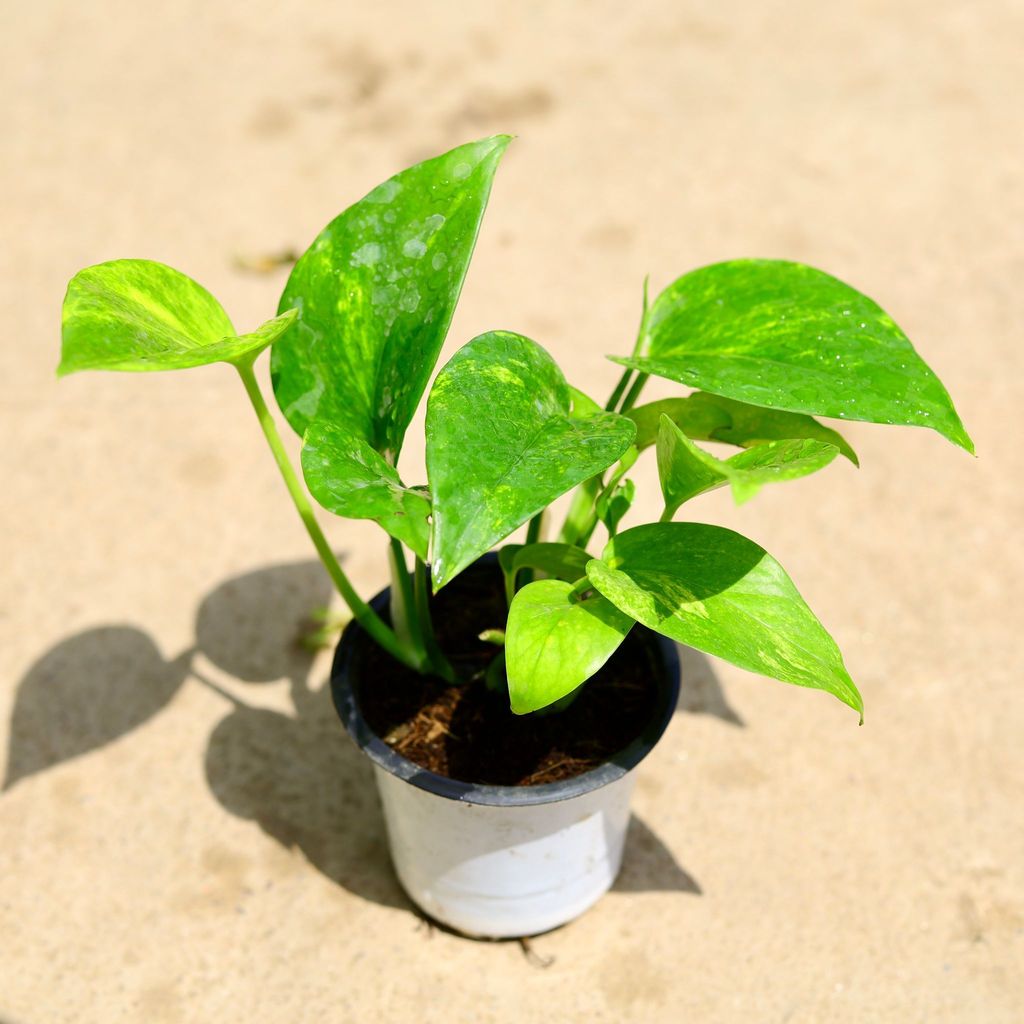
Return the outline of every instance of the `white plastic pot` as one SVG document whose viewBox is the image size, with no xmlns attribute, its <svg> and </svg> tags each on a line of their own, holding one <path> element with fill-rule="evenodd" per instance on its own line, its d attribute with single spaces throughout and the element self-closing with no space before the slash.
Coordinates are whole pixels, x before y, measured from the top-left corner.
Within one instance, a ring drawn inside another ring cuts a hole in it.
<svg viewBox="0 0 1024 1024">
<path fill-rule="evenodd" d="M 332 689 L 335 705 L 348 732 L 373 762 L 395 870 L 407 894 L 427 915 L 467 935 L 494 938 L 519 937 L 540 933 L 572 920 L 596 902 L 611 886 L 619 872 L 636 776 L 635 767 L 656 744 L 671 717 L 678 697 L 679 667 L 674 644 L 650 632 L 644 647 L 657 687 L 656 706 L 642 735 L 609 761 L 584 774 L 565 781 L 528 787 L 473 785 L 434 774 L 403 758 L 372 732 L 358 709 L 358 650 L 372 642 L 356 622 L 347 626 L 333 662 Z M 388 592 L 382 592 L 372 604 L 386 615 Z"/>
</svg>

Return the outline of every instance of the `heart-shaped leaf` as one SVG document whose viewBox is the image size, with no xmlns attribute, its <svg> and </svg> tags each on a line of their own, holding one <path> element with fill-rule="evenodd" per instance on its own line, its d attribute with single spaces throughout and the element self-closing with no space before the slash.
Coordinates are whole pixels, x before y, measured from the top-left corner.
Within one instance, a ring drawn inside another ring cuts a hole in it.
<svg viewBox="0 0 1024 1024">
<path fill-rule="evenodd" d="M 631 420 L 608 412 L 581 419 L 571 418 L 569 386 L 551 357 L 537 343 L 511 332 L 494 332 L 479 336 L 462 348 L 438 374 L 429 397 L 426 415 L 426 457 L 433 512 L 431 554 L 435 591 L 491 547 L 570 488 L 605 469 L 628 449 L 635 429 Z"/>
<path fill-rule="evenodd" d="M 599 594 L 580 600 L 571 584 L 558 579 L 545 579 L 528 584 L 517 593 L 510 607 L 505 640 L 505 661 L 512 712 L 525 714 L 547 706 L 570 693 L 601 668 L 621 643 L 633 625 L 633 620 Z"/>
<path fill-rule="evenodd" d="M 834 445 L 810 439 L 771 441 L 743 451 L 726 460 L 720 460 L 697 446 L 668 416 L 662 415 L 657 445 L 657 457 L 660 481 L 668 518 L 674 514 L 682 503 L 701 493 L 729 483 L 736 503 L 740 504 L 752 498 L 764 484 L 795 479 L 812 473 L 828 465 L 839 452 Z"/>
<path fill-rule="evenodd" d="M 635 527 L 611 539 L 601 558 L 588 564 L 588 577 L 595 588 L 624 613 L 668 637 L 747 669 L 793 684 L 826 690 L 862 714 L 864 705 L 834 641 L 812 613 L 779 563 L 755 543 L 725 528 L 693 523 L 660 523 Z"/>
<path fill-rule="evenodd" d="M 95 265 L 78 272 L 69 284 L 62 311 L 62 356 L 57 375 L 62 376 L 82 370 L 152 371 L 188 368 L 218 362 L 236 363 L 252 357 L 282 336 L 296 316 L 292 310 L 267 322 L 252 333 L 237 336 L 226 313 L 214 297 L 194 280 L 164 264 L 144 260 L 122 259 Z"/>
<path fill-rule="evenodd" d="M 763 408 L 704 392 L 697 392 L 686 397 L 664 399 L 636 407 L 626 413 L 637 425 L 636 447 L 643 450 L 657 441 L 661 415 L 666 415 L 692 440 L 721 442 L 748 448 L 770 441 L 807 438 L 833 445 L 855 465 L 859 464 L 855 451 L 838 432 L 820 423 L 808 415 Z"/>
<path fill-rule="evenodd" d="M 712 265 L 682 276 L 660 294 L 647 315 L 638 355 L 614 362 L 757 406 L 853 420 L 930 427 L 970 452 L 974 448 L 940 380 L 920 358 L 903 332 L 876 303 L 841 281 L 806 265 L 776 260 L 739 260 Z"/>
<path fill-rule="evenodd" d="M 302 435 L 314 417 L 331 421 L 396 462 L 406 429 L 425 389 L 448 329 L 470 260 L 498 162 L 510 140 L 508 136 L 497 136 L 462 146 L 398 173 L 332 221 L 295 265 L 282 296 L 280 309 L 298 308 L 300 322 L 272 359 L 272 378 L 277 401 L 292 427 Z"/>
<path fill-rule="evenodd" d="M 408 545 L 422 560 L 427 561 L 430 507 L 429 498 L 421 491 L 403 486 L 396 469 L 365 442 L 335 424 L 317 420 L 306 431 L 301 456 L 303 474 L 310 492 L 323 507 L 340 517 L 374 519 L 392 536 Z"/>
</svg>

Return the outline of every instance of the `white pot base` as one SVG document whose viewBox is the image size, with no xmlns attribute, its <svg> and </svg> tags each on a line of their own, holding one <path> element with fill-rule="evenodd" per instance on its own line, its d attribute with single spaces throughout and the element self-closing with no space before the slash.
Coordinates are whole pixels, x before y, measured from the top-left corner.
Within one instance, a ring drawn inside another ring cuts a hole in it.
<svg viewBox="0 0 1024 1024">
<path fill-rule="evenodd" d="M 620 867 L 636 773 L 631 771 L 609 785 L 557 802 L 532 805 L 490 806 L 449 799 L 413 786 L 377 765 L 375 772 L 385 816 L 392 858 L 398 877 L 409 896 L 427 915 L 452 928 L 474 937 L 505 938 L 537 934 L 567 923 L 588 909 L 612 886 Z"/>
</svg>

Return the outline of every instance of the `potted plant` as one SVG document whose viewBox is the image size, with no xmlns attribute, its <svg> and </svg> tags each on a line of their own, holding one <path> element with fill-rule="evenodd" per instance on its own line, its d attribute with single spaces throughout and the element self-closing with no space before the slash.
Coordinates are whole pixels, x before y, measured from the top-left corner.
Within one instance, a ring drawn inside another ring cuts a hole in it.
<svg viewBox="0 0 1024 1024">
<path fill-rule="evenodd" d="M 849 286 L 809 266 L 774 260 L 735 260 L 683 274 L 643 307 L 636 342 L 605 405 L 573 388 L 541 345 L 516 333 L 494 330 L 471 340 L 436 374 L 426 403 L 426 486 L 404 483 L 397 467 L 405 433 L 430 380 L 465 276 L 506 135 L 468 144 L 401 172 L 334 219 L 297 261 L 274 317 L 250 333 L 237 334 L 218 301 L 188 277 L 156 262 L 119 260 L 87 268 L 72 278 L 64 303 L 61 375 L 85 369 L 148 371 L 229 362 L 239 374 L 292 499 L 332 581 L 353 615 L 336 652 L 331 684 L 341 720 L 375 765 L 396 869 L 411 897 L 432 916 L 471 935 L 504 936 L 534 934 L 577 916 L 609 887 L 618 869 L 636 765 L 658 740 L 673 710 L 679 685 L 674 643 L 683 643 L 774 679 L 828 691 L 862 715 L 863 703 L 836 646 L 777 561 L 751 540 L 724 528 L 675 520 L 683 503 L 724 485 L 743 503 L 764 485 L 819 471 L 839 455 L 857 463 L 849 443 L 814 416 L 930 427 L 969 452 L 973 446 L 942 385 L 882 308 Z M 331 514 L 375 520 L 386 533 L 391 586 L 368 603 L 356 593 L 317 524 L 306 490 Z M 635 497 L 629 470 L 646 448 L 656 455 L 665 509 L 658 522 L 621 527 Z M 302 480 L 290 461 L 254 375 L 254 360 L 268 347 L 276 403 L 302 441 Z M 650 374 L 680 383 L 691 393 L 637 405 Z M 567 518 L 556 531 L 547 507 L 572 491 Z M 730 457 L 713 455 L 702 441 L 734 446 Z M 526 524 L 523 544 L 506 540 Z"/>
</svg>

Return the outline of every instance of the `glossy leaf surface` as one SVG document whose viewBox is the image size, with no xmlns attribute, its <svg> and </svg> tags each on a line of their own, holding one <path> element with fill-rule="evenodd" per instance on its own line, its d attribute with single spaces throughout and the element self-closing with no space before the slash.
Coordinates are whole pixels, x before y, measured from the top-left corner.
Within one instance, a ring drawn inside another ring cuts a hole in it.
<svg viewBox="0 0 1024 1024">
<path fill-rule="evenodd" d="M 697 392 L 686 397 L 665 399 L 638 406 L 626 413 L 637 425 L 636 445 L 640 450 L 657 442 L 661 415 L 666 415 L 692 440 L 720 442 L 748 448 L 770 441 L 807 438 L 834 445 L 855 465 L 859 464 L 856 454 L 848 443 L 837 431 L 825 426 L 808 415 L 763 408 L 704 392 Z"/>
<path fill-rule="evenodd" d="M 829 275 L 802 264 L 772 260 L 738 260 L 709 266 L 684 275 L 662 292 L 649 311 L 639 355 L 613 361 L 716 394 L 763 407 L 854 420 L 930 427 L 970 452 L 974 448 L 941 382 L 915 351 L 904 333 L 874 301 Z"/>
<path fill-rule="evenodd" d="M 396 469 L 364 441 L 333 424 L 317 421 L 306 431 L 301 456 L 303 473 L 311 494 L 323 507 L 342 517 L 374 519 L 392 536 L 406 544 L 422 560 L 426 561 L 428 552 L 430 501 L 423 492 L 403 486 Z"/>
<path fill-rule="evenodd" d="M 423 393 L 443 344 L 469 263 L 498 162 L 510 139 L 505 135 L 469 144 L 414 166 L 383 183 L 329 224 L 295 265 L 281 299 L 281 310 L 298 308 L 300 321 L 272 359 L 272 378 L 278 403 L 292 427 L 301 434 L 315 417 L 331 421 L 396 462 L 404 434 Z"/>
<path fill-rule="evenodd" d="M 731 487 L 735 501 L 739 504 L 751 499 L 764 484 L 789 480 L 805 476 L 827 466 L 839 452 L 834 445 L 808 439 L 771 441 L 743 451 L 725 460 L 719 459 L 700 448 L 683 433 L 668 416 L 663 415 L 657 445 L 658 470 L 666 508 L 671 515 L 687 500 L 701 493 L 727 484 Z"/>
<path fill-rule="evenodd" d="M 290 312 L 265 323 L 253 333 L 237 336 L 226 313 L 214 297 L 195 281 L 171 267 L 152 261 L 128 259 L 103 263 L 83 269 L 70 281 L 62 311 L 62 359 L 57 373 L 62 376 L 82 370 L 150 371 L 182 369 L 218 362 L 233 362 L 252 357 L 282 336 L 296 315 Z"/>
<path fill-rule="evenodd" d="M 601 559 L 590 562 L 587 574 L 594 587 L 624 613 L 668 637 L 747 669 L 794 684 L 826 690 L 862 714 L 862 700 L 846 669 L 837 646 L 808 607 L 779 563 L 755 543 L 725 528 L 693 523 L 663 523 L 640 526 L 623 532 L 609 542 Z"/>
<path fill-rule="evenodd" d="M 635 429 L 630 419 L 607 412 L 580 419 L 571 418 L 569 386 L 551 357 L 534 341 L 509 332 L 492 332 L 476 338 L 457 353 L 437 376 L 428 401 L 426 417 L 426 459 L 433 509 L 431 556 L 435 590 L 569 488 L 604 470 L 629 448 Z"/>
<path fill-rule="evenodd" d="M 510 607 L 505 642 L 505 661 L 511 706 L 514 713 L 523 714 L 546 707 L 570 693 L 601 668 L 629 632 L 634 621 L 599 594 L 580 601 L 570 583 L 554 579 L 545 579 L 528 584 L 517 593 Z"/>
</svg>

